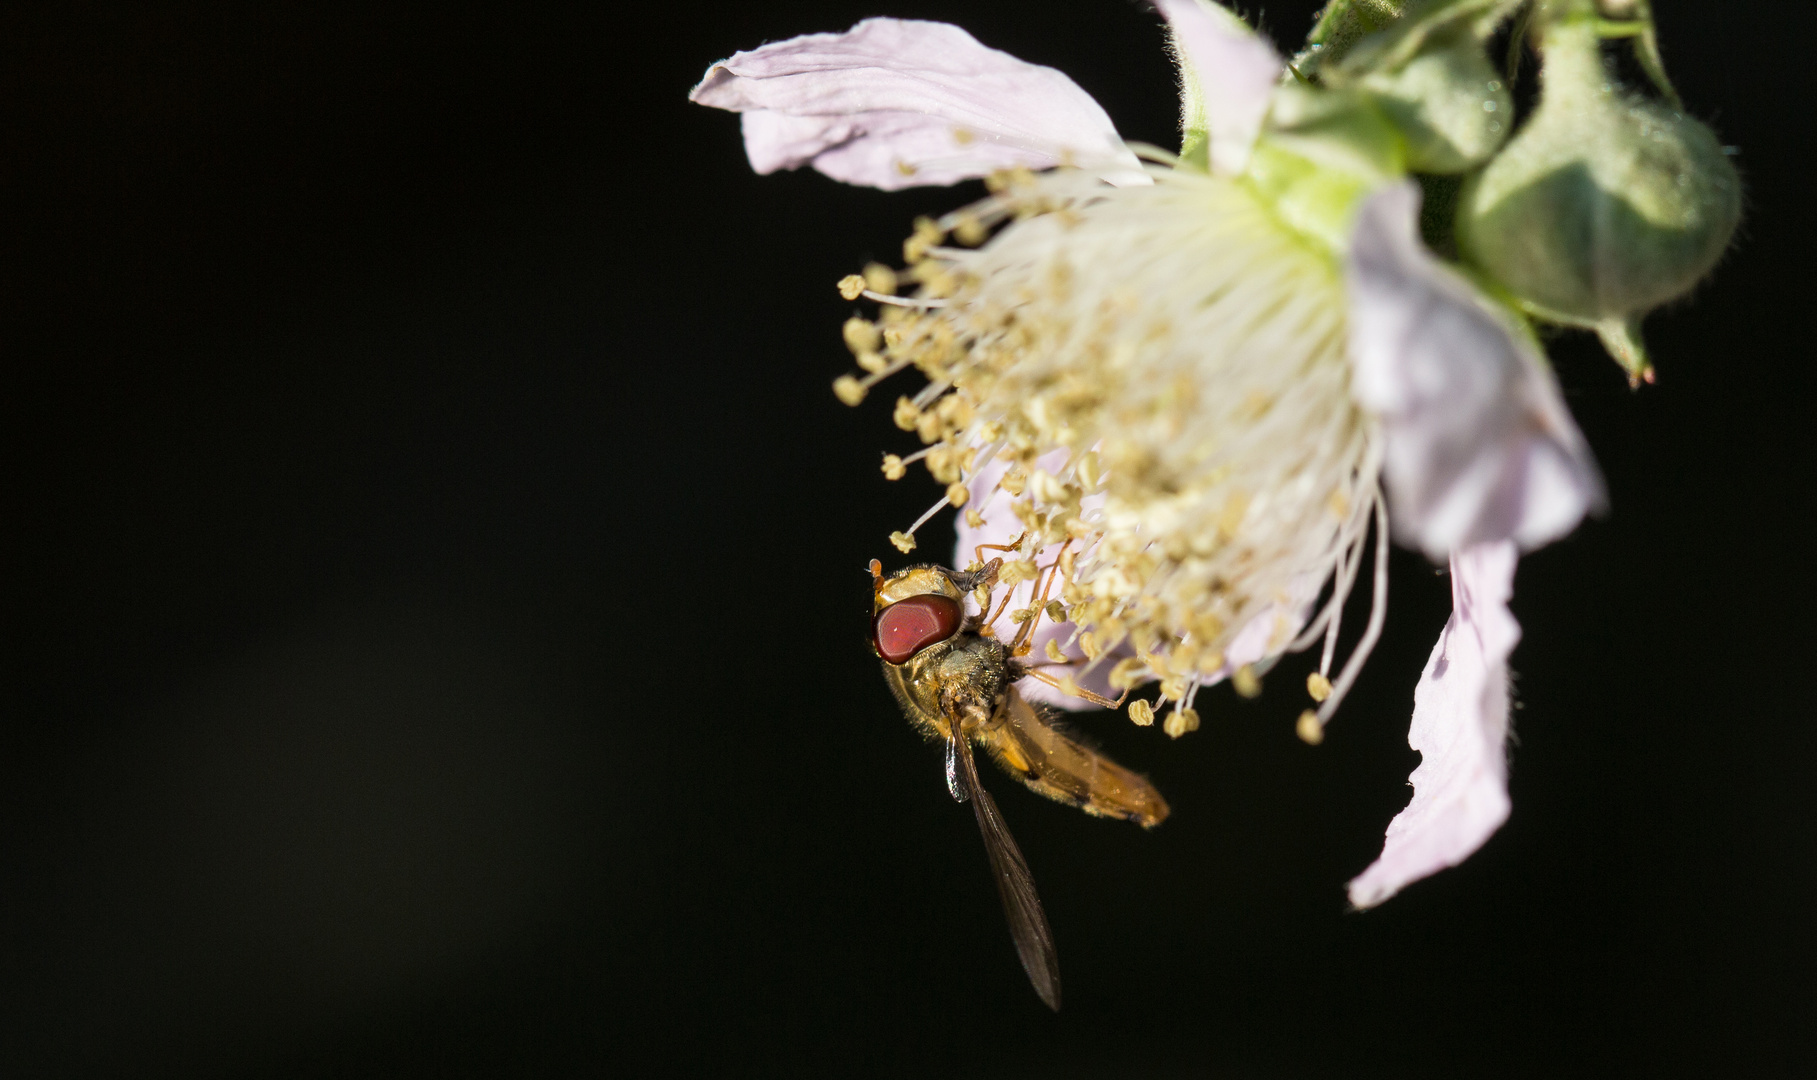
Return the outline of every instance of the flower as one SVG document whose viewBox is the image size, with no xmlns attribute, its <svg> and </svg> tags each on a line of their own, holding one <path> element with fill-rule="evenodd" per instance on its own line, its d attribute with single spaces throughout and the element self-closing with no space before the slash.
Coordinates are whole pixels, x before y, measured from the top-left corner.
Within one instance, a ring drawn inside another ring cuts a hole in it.
<svg viewBox="0 0 1817 1080">
<path fill-rule="evenodd" d="M 1507 659 L 1520 633 L 1506 607 L 1518 553 L 1562 536 L 1603 501 L 1599 474 L 1525 322 L 1427 250 L 1419 238 L 1419 187 L 1406 177 L 1400 139 L 1360 98 L 1297 84 L 1269 44 L 1209 0 L 1157 0 L 1181 67 L 1185 137 L 1181 155 L 1124 143 L 1094 101 L 1061 73 L 993 51 L 950 24 L 885 19 L 763 46 L 711 66 L 692 99 L 742 113 L 747 155 L 759 173 L 809 165 L 839 180 L 889 189 L 986 177 L 987 197 L 915 228 L 900 271 L 876 264 L 840 283 L 844 296 L 876 302 L 880 317 L 848 321 L 845 337 L 864 372 L 834 386 L 849 405 L 911 365 L 928 385 L 896 402 L 894 419 L 926 444 L 920 454 L 884 459 L 890 478 L 920 460 L 948 495 L 894 542 L 906 553 L 919 526 L 945 505 L 963 508 L 958 563 L 981 545 L 1001 545 L 1017 622 L 1049 620 L 1032 645 L 1055 666 L 1027 694 L 1072 708 L 1078 686 L 1106 693 L 1157 680 L 1169 735 L 1197 727 L 1197 689 L 1227 679 L 1245 695 L 1283 653 L 1321 645 L 1300 736 L 1317 743 L 1379 634 L 1385 614 L 1388 537 L 1451 564 L 1455 609 L 1417 688 L 1410 741 L 1423 755 L 1411 804 L 1390 824 L 1383 855 L 1349 886 L 1352 903 L 1365 908 L 1476 850 L 1506 818 Z M 1334 675 L 1342 608 L 1365 569 L 1375 597 L 1367 629 Z M 1139 700 L 1131 718 L 1152 723 L 1155 707 Z"/>
</svg>

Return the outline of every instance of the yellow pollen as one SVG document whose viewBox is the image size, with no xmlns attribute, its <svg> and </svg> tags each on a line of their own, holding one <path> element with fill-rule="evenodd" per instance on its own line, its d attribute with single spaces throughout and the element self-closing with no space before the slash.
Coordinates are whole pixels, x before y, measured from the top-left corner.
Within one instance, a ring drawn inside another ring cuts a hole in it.
<svg viewBox="0 0 1817 1080">
<path fill-rule="evenodd" d="M 1169 713 L 1163 724 L 1164 733 L 1176 739 L 1189 732 L 1198 730 L 1200 726 L 1200 718 L 1195 709 L 1178 707 Z"/>
<path fill-rule="evenodd" d="M 915 538 L 910 534 L 896 530 L 889 535 L 890 542 L 900 551 L 905 554 L 914 550 L 916 546 Z"/>
<path fill-rule="evenodd" d="M 951 134 L 955 143 L 961 146 L 965 146 L 969 145 L 974 141 L 976 137 L 973 132 L 964 128 L 955 128 Z"/>
<path fill-rule="evenodd" d="M 955 507 L 963 507 L 969 501 L 970 495 L 967 489 L 963 484 L 956 482 L 949 486 L 946 493 L 948 502 Z"/>
<path fill-rule="evenodd" d="M 1152 725 L 1154 721 L 1154 712 L 1150 703 L 1143 699 L 1138 699 L 1129 705 L 1128 714 L 1131 721 L 1137 725 L 1146 727 Z"/>
<path fill-rule="evenodd" d="M 917 170 L 915 166 L 899 159 L 893 165 L 900 175 L 907 177 L 915 175 Z"/>
<path fill-rule="evenodd" d="M 1307 710 L 1301 714 L 1296 723 L 1296 733 L 1301 740 L 1309 745 L 1319 745 L 1324 739 L 1324 730 L 1315 711 Z"/>
<path fill-rule="evenodd" d="M 838 290 L 842 298 L 849 300 L 856 300 L 861 296 L 866 286 L 866 281 L 864 277 L 857 275 L 846 275 L 837 284 Z"/>
<path fill-rule="evenodd" d="M 982 528 L 985 524 L 985 520 L 982 515 L 975 509 L 965 510 L 964 518 L 968 526 L 974 529 Z"/>
<path fill-rule="evenodd" d="M 1082 653 L 1089 659 L 1095 659 L 1100 653 L 1096 636 L 1090 631 L 1079 634 L 1078 644 Z"/>
<path fill-rule="evenodd" d="M 960 218 L 954 229 L 954 236 L 960 243 L 971 247 L 975 247 L 983 243 L 988 234 L 986 229 L 977 218 L 968 214 Z"/>
<path fill-rule="evenodd" d="M 836 396 L 840 401 L 849 406 L 855 406 L 861 403 L 866 395 L 866 388 L 858 379 L 848 374 L 838 377 L 833 384 L 833 389 Z"/>
<path fill-rule="evenodd" d="M 1047 603 L 1044 610 L 1048 618 L 1055 623 L 1062 623 L 1066 621 L 1066 608 L 1059 600 L 1052 600 Z"/>
<path fill-rule="evenodd" d="M 1230 678 L 1232 686 L 1240 696 L 1253 699 L 1261 693 L 1261 682 L 1251 665 L 1243 665 L 1233 672 Z"/>
<path fill-rule="evenodd" d="M 1068 659 L 1058 646 L 1057 642 L 1051 638 L 1047 641 L 1044 652 L 1047 658 L 1057 664 L 1067 663 Z"/>
<path fill-rule="evenodd" d="M 1318 703 L 1322 703 L 1328 699 L 1332 691 L 1332 686 L 1328 678 L 1321 673 L 1313 672 L 1307 676 L 1307 690 L 1312 700 Z"/>
<path fill-rule="evenodd" d="M 885 454 L 882 463 L 882 471 L 886 479 L 892 481 L 899 480 L 905 475 L 906 469 L 901 457 L 894 454 Z"/>
</svg>

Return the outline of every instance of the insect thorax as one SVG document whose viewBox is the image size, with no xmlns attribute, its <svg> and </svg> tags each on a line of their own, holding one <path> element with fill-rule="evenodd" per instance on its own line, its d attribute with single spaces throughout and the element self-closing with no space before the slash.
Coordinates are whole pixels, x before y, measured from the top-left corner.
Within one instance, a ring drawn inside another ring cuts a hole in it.
<svg viewBox="0 0 1817 1080">
<path fill-rule="evenodd" d="M 943 642 L 926 647 L 902 665 L 883 664 L 886 680 L 912 724 L 929 737 L 950 737 L 946 715 L 974 716 L 980 724 L 994 713 L 1015 676 L 1011 669 L 1013 663 L 1003 645 L 994 638 L 963 632 Z"/>
</svg>

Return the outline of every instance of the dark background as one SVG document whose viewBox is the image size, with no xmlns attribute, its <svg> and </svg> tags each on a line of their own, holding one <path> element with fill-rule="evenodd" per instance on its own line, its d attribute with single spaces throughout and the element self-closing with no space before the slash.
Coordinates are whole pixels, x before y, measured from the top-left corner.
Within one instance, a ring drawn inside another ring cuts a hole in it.
<svg viewBox="0 0 1817 1080">
<path fill-rule="evenodd" d="M 560 14 L 368 5 L 80 4 L 0 14 L 0 340 L 5 628 L 0 660 L 0 1066 L 19 1076 L 881 1075 L 886 1076 L 1790 1076 L 1813 1070 L 1817 799 L 1812 793 L 1809 262 L 1808 89 L 1793 6 L 1658 2 L 1670 68 L 1691 108 L 1740 148 L 1751 208 L 1731 258 L 1693 301 L 1650 320 L 1661 384 L 1635 395 L 1589 340 L 1565 335 L 1552 348 L 1568 398 L 1609 477 L 1615 511 L 1522 563 L 1514 818 L 1475 858 L 1365 915 L 1346 913 L 1341 885 L 1375 856 L 1417 757 L 1404 744 L 1413 683 L 1449 608 L 1447 582 L 1413 554 L 1396 553 L 1388 634 L 1323 747 L 1293 737 L 1307 657 L 1287 662 L 1258 702 L 1203 696 L 1204 729 L 1177 742 L 1106 716 L 1088 726 L 1168 793 L 1175 816 L 1151 835 L 993 784 L 1039 880 L 1061 948 L 1068 1004 L 1048 1015 L 1016 966 L 970 815 L 944 794 L 939 756 L 901 721 L 864 646 L 865 562 L 938 493 L 927 479 L 884 485 L 877 455 L 905 446 L 882 401 L 849 411 L 828 390 L 845 366 L 837 278 L 896 249 L 914 214 L 955 206 L 970 190 L 877 194 L 806 174 L 750 176 L 733 119 L 684 100 L 706 64 L 737 49 L 882 13 L 958 21 L 987 43 L 1070 72 L 1134 139 L 1171 143 L 1175 108 L 1156 18 L 1132 1 L 594 5 Z M 1297 44 L 1315 5 L 1264 4 L 1276 40 Z"/>
</svg>

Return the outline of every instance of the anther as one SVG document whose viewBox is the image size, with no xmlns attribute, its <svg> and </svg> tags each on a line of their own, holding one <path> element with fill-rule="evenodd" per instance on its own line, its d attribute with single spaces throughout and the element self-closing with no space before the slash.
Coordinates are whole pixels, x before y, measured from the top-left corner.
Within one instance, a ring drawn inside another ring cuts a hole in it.
<svg viewBox="0 0 1817 1080">
<path fill-rule="evenodd" d="M 1325 675 L 1315 671 L 1309 674 L 1307 678 L 1307 690 L 1313 701 L 1317 703 L 1322 703 L 1328 699 L 1332 690 L 1331 682 Z"/>
<path fill-rule="evenodd" d="M 1261 682 L 1254 670 L 1252 665 L 1243 665 L 1231 674 L 1231 682 L 1234 689 L 1240 696 L 1253 699 L 1261 694 Z"/>
<path fill-rule="evenodd" d="M 870 291 L 886 295 L 892 295 L 897 291 L 898 283 L 896 272 L 887 265 L 874 262 L 864 268 L 861 288 L 867 287 Z"/>
<path fill-rule="evenodd" d="M 1142 681 L 1144 666 L 1140 660 L 1132 657 L 1126 657 L 1115 665 L 1107 677 L 1107 681 L 1112 688 L 1120 690 L 1133 687 Z"/>
<path fill-rule="evenodd" d="M 848 374 L 838 377 L 833 384 L 833 390 L 836 396 L 840 401 L 849 406 L 855 406 L 861 403 L 866 395 L 866 388 L 858 379 Z"/>
<path fill-rule="evenodd" d="M 908 397 L 899 397 L 892 418 L 898 428 L 905 431 L 915 431 L 920 418 L 920 410 Z"/>
<path fill-rule="evenodd" d="M 1064 604 L 1057 600 L 1052 600 L 1047 603 L 1044 610 L 1048 618 L 1055 623 L 1065 623 L 1067 614 Z"/>
<path fill-rule="evenodd" d="M 1128 714 L 1131 721 L 1137 725 L 1146 727 L 1152 725 L 1154 720 L 1154 714 L 1152 706 L 1144 699 L 1138 699 L 1129 705 Z"/>
<path fill-rule="evenodd" d="M 875 352 L 880 342 L 881 335 L 875 324 L 869 320 L 859 317 L 852 317 L 845 322 L 842 329 L 844 340 L 848 348 L 857 356 L 869 352 Z"/>
<path fill-rule="evenodd" d="M 885 454 L 883 458 L 882 469 L 883 474 L 887 480 L 893 481 L 901 479 L 905 474 L 906 470 L 903 460 L 900 456 L 893 454 Z"/>
<path fill-rule="evenodd" d="M 1301 714 L 1296 723 L 1296 733 L 1301 740 L 1309 745 L 1319 745 L 1323 740 L 1323 727 L 1316 712 L 1312 710 L 1306 710 Z"/>
<path fill-rule="evenodd" d="M 847 275 L 839 281 L 837 286 L 840 294 L 845 300 L 856 300 L 864 292 L 866 285 L 865 278 L 858 275 Z"/>
<path fill-rule="evenodd" d="M 962 483 L 954 482 L 947 488 L 947 501 L 955 507 L 963 507 L 970 497 L 969 491 Z"/>
<path fill-rule="evenodd" d="M 890 533 L 890 542 L 900 551 L 906 554 L 914 550 L 916 543 L 914 535 L 900 531 Z"/>
<path fill-rule="evenodd" d="M 1059 648 L 1056 641 L 1050 637 L 1047 642 L 1045 648 L 1045 654 L 1049 660 L 1057 664 L 1064 664 L 1070 661 Z"/>
<path fill-rule="evenodd" d="M 1163 731 L 1172 738 L 1176 739 L 1189 732 L 1198 730 L 1200 726 L 1200 719 L 1197 711 L 1189 707 L 1181 706 L 1171 711 L 1163 724 Z"/>
</svg>

